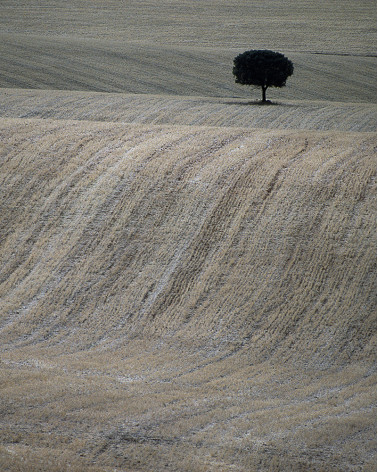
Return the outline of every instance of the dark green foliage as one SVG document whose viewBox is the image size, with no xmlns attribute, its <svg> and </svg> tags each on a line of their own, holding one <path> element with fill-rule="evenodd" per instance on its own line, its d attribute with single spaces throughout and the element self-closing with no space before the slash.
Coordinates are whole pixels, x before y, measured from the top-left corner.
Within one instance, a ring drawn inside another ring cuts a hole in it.
<svg viewBox="0 0 378 472">
<path fill-rule="evenodd" d="M 238 55 L 234 60 L 233 74 L 235 75 L 235 82 L 244 85 L 252 85 L 262 87 L 262 102 L 266 102 L 266 89 L 269 87 L 282 87 L 286 85 L 287 78 L 293 74 L 294 68 L 292 62 L 281 53 L 268 50 L 250 50 Z"/>
</svg>

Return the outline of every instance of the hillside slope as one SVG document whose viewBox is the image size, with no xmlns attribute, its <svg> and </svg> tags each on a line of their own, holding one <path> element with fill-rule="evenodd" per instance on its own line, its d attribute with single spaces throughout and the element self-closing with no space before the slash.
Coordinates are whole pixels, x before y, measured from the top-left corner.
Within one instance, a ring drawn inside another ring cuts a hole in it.
<svg viewBox="0 0 378 472">
<path fill-rule="evenodd" d="M 375 133 L 310 132 L 183 126 L 161 126 L 36 119 L 1 119 L 1 235 L 0 274 L 3 423 L 1 458 L 5 467 L 15 468 L 20 460 L 31 470 L 49 462 L 53 471 L 71 464 L 78 470 L 214 470 L 322 470 L 370 470 L 374 467 L 375 347 Z"/>
<path fill-rule="evenodd" d="M 0 32 L 0 63 L 3 72 L 0 76 L 0 87 L 70 90 L 140 94 L 160 94 L 192 96 L 261 98 L 261 90 L 235 84 L 232 70 L 233 58 L 244 50 L 258 47 L 256 43 L 247 43 L 239 47 L 210 48 L 174 46 L 168 46 L 158 38 L 154 43 L 127 43 L 117 40 L 105 40 L 71 37 L 46 37 L 42 35 L 9 34 Z M 371 103 L 376 102 L 376 57 L 368 54 L 331 53 L 327 50 L 309 52 L 287 51 L 281 47 L 276 47 L 293 61 L 295 70 L 286 87 L 279 89 L 272 88 L 268 90 L 268 98 L 274 100 L 322 100 Z"/>
<path fill-rule="evenodd" d="M 0 470 L 15 472 L 375 472 L 376 468 L 376 3 L 369 0 L 270 0 L 147 0 L 64 0 L 1 0 L 0 29 Z M 260 90 L 235 84 L 231 69 L 234 56 L 248 49 L 273 49 L 291 58 L 295 69 L 285 88 L 267 90 L 272 106 L 259 106 Z"/>
<path fill-rule="evenodd" d="M 353 356 L 370 344 L 355 333 L 369 333 L 374 273 L 373 226 L 375 171 L 373 155 L 374 135 L 302 134 L 237 129 L 156 127 L 70 122 L 3 120 L 2 211 L 2 309 L 14 314 L 7 329 L 14 330 L 14 323 L 20 318 L 23 333 L 33 337 L 59 331 L 84 331 L 94 344 L 117 327 L 114 336 L 127 335 L 129 330 L 142 332 L 146 322 L 148 331 L 178 330 L 184 325 L 186 333 L 203 329 L 224 335 L 233 331 L 254 337 L 253 346 L 269 333 L 269 351 L 275 344 L 275 334 L 287 343 L 298 337 L 304 340 L 317 339 L 317 346 L 310 349 L 312 361 L 318 349 L 325 350 L 332 361 L 344 356 L 341 344 L 350 351 L 344 335 L 355 337 Z M 339 323 L 348 323 L 354 330 L 338 330 Z M 332 357 L 327 345 L 334 344 Z"/>
</svg>

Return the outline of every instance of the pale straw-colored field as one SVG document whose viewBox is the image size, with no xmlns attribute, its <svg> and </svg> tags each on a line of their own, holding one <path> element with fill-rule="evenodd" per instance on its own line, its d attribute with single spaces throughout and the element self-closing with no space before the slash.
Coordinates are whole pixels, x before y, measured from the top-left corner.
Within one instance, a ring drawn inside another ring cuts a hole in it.
<svg viewBox="0 0 378 472">
<path fill-rule="evenodd" d="M 0 107 L 3 117 L 14 118 L 41 118 L 48 119 L 123 122 L 137 124 L 206 126 L 278 129 L 358 131 L 371 132 L 376 130 L 377 114 L 376 104 L 320 101 L 279 100 L 268 106 L 260 106 L 258 102 L 245 99 L 231 99 L 208 97 L 111 93 L 54 91 L 3 88 L 0 97 Z"/>
<path fill-rule="evenodd" d="M 123 472 L 134 471 L 223 472 L 376 471 L 376 210 L 375 6 L 372 2 L 244 1 L 91 1 L 48 2 L 4 0 L 0 20 L 0 304 L 0 470 L 27 472 Z M 272 106 L 258 106 L 259 92 L 235 86 L 230 72 L 235 54 L 253 46 L 281 50 L 294 60 L 295 75 L 282 90 L 267 90 Z"/>
</svg>

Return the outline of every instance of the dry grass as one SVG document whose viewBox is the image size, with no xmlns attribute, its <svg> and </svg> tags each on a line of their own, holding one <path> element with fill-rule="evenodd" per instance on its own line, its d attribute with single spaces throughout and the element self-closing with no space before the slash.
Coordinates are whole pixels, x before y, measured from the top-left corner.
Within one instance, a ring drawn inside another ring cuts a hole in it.
<svg viewBox="0 0 378 472">
<path fill-rule="evenodd" d="M 267 46 L 298 51 L 356 54 L 375 54 L 375 5 L 369 0 L 363 0 L 357 5 L 351 0 L 331 2 L 320 0 L 315 4 L 309 0 L 271 2 L 256 0 L 252 3 L 240 0 L 225 3 L 219 0 L 204 0 L 196 3 L 189 0 L 150 1 L 142 3 L 135 0 L 123 4 L 115 0 L 107 0 L 106 4 L 98 0 L 92 0 L 90 9 L 86 3 L 76 0 L 67 0 L 64 5 L 56 0 L 44 5 L 34 0 L 3 0 L 0 24 L 2 32 L 17 34 L 38 35 L 62 38 L 72 37 L 119 41 L 124 43 L 182 45 L 191 47 L 228 48 L 255 44 L 258 48 Z"/>
<path fill-rule="evenodd" d="M 160 94 L 192 96 L 239 97 L 261 100 L 261 90 L 235 84 L 232 74 L 232 61 L 239 52 L 258 46 L 250 42 L 240 47 L 215 49 L 174 46 L 169 46 L 159 41 L 153 43 L 139 44 L 71 37 L 65 38 L 53 38 L 42 36 L 33 37 L 31 42 L 29 35 L 7 34 L 0 34 L 0 62 L 3 72 L 0 78 L 0 86 L 5 87 L 74 90 L 86 91 Z M 277 49 L 285 53 L 294 62 L 295 72 L 283 89 L 268 89 L 268 100 L 322 100 L 372 103 L 376 102 L 376 57 L 355 55 L 312 53 L 286 51 L 281 45 Z"/>
<path fill-rule="evenodd" d="M 375 2 L 235 1 L 112 1 L 35 1 L 3 0 L 0 21 L 0 342 L 0 471 L 57 471 L 305 472 L 376 471 L 376 95 Z M 285 52 L 295 63 L 295 74 L 284 89 L 268 91 L 277 106 L 251 106 L 260 94 L 232 83 L 232 57 L 248 48 L 268 48 Z"/>
<path fill-rule="evenodd" d="M 183 354 L 179 347 L 160 347 L 150 342 L 130 342 L 123 352 L 128 358 L 122 362 L 119 349 L 115 357 L 111 352 L 94 353 L 88 360 L 88 353 L 61 356 L 49 365 L 5 365 L 3 379 L 7 377 L 7 387 L 2 388 L 8 410 L 4 417 L 13 427 L 1 429 L 4 448 L 17 459 L 36 456 L 45 461 L 43 470 L 52 470 L 46 466 L 51 457 L 66 464 L 80 462 L 83 469 L 116 470 L 270 470 L 275 461 L 282 466 L 279 470 L 365 470 L 373 470 L 375 448 L 371 393 L 375 381 L 363 365 L 325 372 L 297 371 L 280 367 L 276 369 L 268 363 L 254 367 L 241 363 L 239 359 L 208 363 L 212 378 L 205 371 L 200 375 L 188 372 L 193 363 L 177 359 Z M 157 381 L 153 367 L 164 371 L 168 362 L 172 370 L 171 375 Z M 197 350 L 191 357 L 198 360 L 204 353 Z M 25 406 L 25 395 L 31 388 L 33 393 L 29 395 Z"/>
<path fill-rule="evenodd" d="M 64 2 L 50 2 L 44 7 L 35 1 L 6 0 L 2 2 L 2 16 L 0 20 L 0 87 L 102 91 L 113 92 L 231 97 L 260 98 L 260 92 L 235 84 L 232 74 L 232 59 L 246 49 L 264 48 L 282 51 L 294 61 L 295 72 L 285 89 L 268 91 L 268 99 L 323 100 L 373 103 L 376 99 L 376 66 L 375 3 L 367 0 L 356 5 L 355 1 L 311 2 L 307 0 L 274 2 L 260 1 L 249 2 L 240 0 L 226 4 L 221 0 L 195 2 L 178 0 L 122 3 L 107 0 L 105 8 L 102 1 L 92 0 L 90 9 L 84 1 L 72 0 Z"/>
<path fill-rule="evenodd" d="M 59 470 L 59 463 L 68 464 L 67 450 L 77 470 L 112 467 L 117 470 L 312 470 L 370 470 L 374 463 L 374 333 L 375 310 L 374 239 L 375 169 L 374 156 L 375 134 L 252 130 L 237 128 L 176 127 L 20 119 L 1 120 L 3 214 L 2 273 L 2 376 L 4 460 L 16 467 L 22 458 L 31 466 L 42 457 Z"/>
<path fill-rule="evenodd" d="M 161 95 L 80 92 L 10 89 L 2 89 L 0 96 L 0 105 L 3 117 L 103 121 L 149 124 L 165 124 L 194 126 L 241 127 L 275 129 L 322 130 L 328 130 L 368 132 L 376 130 L 376 104 L 318 101 L 279 101 L 271 106 L 261 106 L 256 102 L 243 99 L 223 99 L 207 97 L 184 97 Z"/>
</svg>

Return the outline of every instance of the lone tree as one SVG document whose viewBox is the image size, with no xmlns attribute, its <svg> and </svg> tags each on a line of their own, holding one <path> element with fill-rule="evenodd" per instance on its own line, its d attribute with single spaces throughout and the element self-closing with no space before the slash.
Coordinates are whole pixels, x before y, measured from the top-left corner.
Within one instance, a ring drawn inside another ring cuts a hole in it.
<svg viewBox="0 0 378 472">
<path fill-rule="evenodd" d="M 287 78 L 293 74 L 294 68 L 292 62 L 287 58 L 283 54 L 269 50 L 250 50 L 242 53 L 235 57 L 234 62 L 233 73 L 235 77 L 235 82 L 244 85 L 252 85 L 261 87 L 262 91 L 262 103 L 266 103 L 266 91 L 268 87 L 282 87 L 286 85 Z"/>
</svg>

